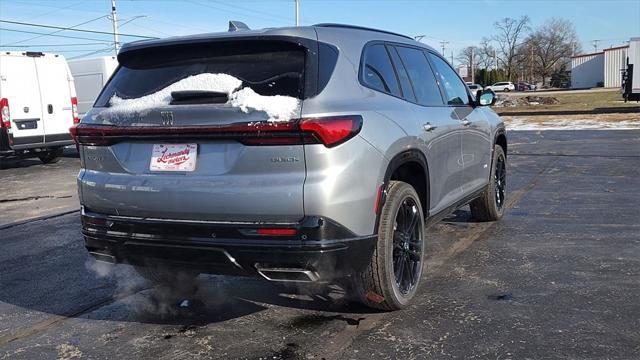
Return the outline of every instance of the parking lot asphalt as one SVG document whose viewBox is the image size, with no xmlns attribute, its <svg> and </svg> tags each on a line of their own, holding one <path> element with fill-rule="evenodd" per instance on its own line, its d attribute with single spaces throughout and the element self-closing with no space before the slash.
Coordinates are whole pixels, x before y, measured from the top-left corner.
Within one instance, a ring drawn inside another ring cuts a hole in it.
<svg viewBox="0 0 640 360">
<path fill-rule="evenodd" d="M 79 209 L 77 190 L 75 179 L 79 170 L 80 162 L 75 148 L 67 148 L 59 162 L 45 165 L 37 158 L 0 160 L 0 228 L 8 225 L 33 219 L 73 211 Z"/>
<path fill-rule="evenodd" d="M 0 230 L 0 359 L 79 358 L 127 358 L 166 359 L 189 358 L 314 359 L 511 358 L 637 358 L 640 350 L 640 223 L 636 218 L 640 200 L 640 131 L 598 131 L 509 132 L 507 213 L 500 223 L 478 223 L 471 220 L 467 206 L 428 230 L 427 268 L 415 303 L 403 311 L 388 313 L 373 312 L 347 301 L 340 287 L 332 286 L 313 296 L 304 289 L 289 289 L 257 279 L 200 275 L 195 294 L 174 294 L 166 289 L 152 288 L 126 266 L 108 267 L 93 262 L 84 250 L 77 213 L 27 223 Z M 34 183 L 45 184 L 44 174 Z"/>
</svg>

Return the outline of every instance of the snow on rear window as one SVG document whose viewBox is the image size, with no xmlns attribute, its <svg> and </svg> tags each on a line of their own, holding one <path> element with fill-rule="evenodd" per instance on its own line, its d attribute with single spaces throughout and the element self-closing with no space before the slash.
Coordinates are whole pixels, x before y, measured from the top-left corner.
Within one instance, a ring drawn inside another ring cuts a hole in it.
<svg viewBox="0 0 640 360">
<path fill-rule="evenodd" d="M 300 106 L 300 100 L 292 96 L 275 95 L 267 96 L 258 94 L 249 87 L 239 89 L 242 85 L 242 80 L 227 74 L 219 74 L 203 73 L 182 79 L 154 93 L 137 98 L 123 99 L 114 94 L 109 101 L 109 107 L 102 111 L 100 115 L 104 117 L 134 115 L 144 115 L 152 109 L 169 105 L 172 99 L 171 93 L 175 91 L 194 90 L 221 92 L 229 95 L 228 105 L 239 108 L 242 112 L 263 111 L 268 115 L 268 121 L 275 122 L 288 121 L 294 117 Z"/>
</svg>

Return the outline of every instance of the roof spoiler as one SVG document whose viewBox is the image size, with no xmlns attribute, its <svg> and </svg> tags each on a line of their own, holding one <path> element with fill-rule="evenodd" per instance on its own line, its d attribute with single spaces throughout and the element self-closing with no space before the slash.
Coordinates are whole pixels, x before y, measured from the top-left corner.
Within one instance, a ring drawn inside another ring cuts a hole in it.
<svg viewBox="0 0 640 360">
<path fill-rule="evenodd" d="M 229 26 L 228 30 L 229 32 L 242 31 L 250 30 L 250 29 L 245 23 L 238 21 L 229 21 Z"/>
</svg>

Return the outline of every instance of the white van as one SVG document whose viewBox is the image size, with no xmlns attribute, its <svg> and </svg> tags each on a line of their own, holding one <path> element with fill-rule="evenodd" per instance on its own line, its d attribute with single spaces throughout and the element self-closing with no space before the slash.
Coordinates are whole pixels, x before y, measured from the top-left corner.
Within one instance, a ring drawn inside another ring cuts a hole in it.
<svg viewBox="0 0 640 360">
<path fill-rule="evenodd" d="M 78 110 L 80 118 L 91 109 L 97 97 L 117 66 L 118 62 L 115 56 L 106 56 L 97 58 L 67 61 L 74 80 L 78 101 Z"/>
<path fill-rule="evenodd" d="M 38 157 L 45 163 L 55 162 L 62 154 L 64 146 L 74 144 L 68 129 L 79 121 L 74 81 L 66 61 L 62 55 L 34 52 L 9 51 L 0 53 L 0 159 L 4 157 Z"/>
</svg>

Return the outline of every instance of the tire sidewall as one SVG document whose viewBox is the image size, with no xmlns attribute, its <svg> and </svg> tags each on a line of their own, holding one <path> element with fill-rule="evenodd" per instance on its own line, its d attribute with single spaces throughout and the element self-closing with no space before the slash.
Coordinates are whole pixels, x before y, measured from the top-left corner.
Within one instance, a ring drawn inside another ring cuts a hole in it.
<svg viewBox="0 0 640 360">
<path fill-rule="evenodd" d="M 423 258 L 420 264 L 420 269 L 415 286 L 407 295 L 401 293 L 396 283 L 393 265 L 393 238 L 395 219 L 401 204 L 407 198 L 412 198 L 416 203 L 421 221 L 421 229 L 422 254 L 424 258 L 425 242 L 424 216 L 420 200 L 417 193 L 412 186 L 406 183 L 399 183 L 394 185 L 395 189 L 390 189 L 390 196 L 383 208 L 383 216 L 388 216 L 392 218 L 387 229 L 379 228 L 380 240 L 378 246 L 384 247 L 383 253 L 385 257 L 385 271 L 384 275 L 388 293 L 383 296 L 393 302 L 396 308 L 402 308 L 408 305 L 414 296 L 419 287 L 424 264 Z"/>
<path fill-rule="evenodd" d="M 501 208 L 498 208 L 495 199 L 495 192 L 497 184 L 495 178 L 497 168 L 497 164 L 500 157 L 502 156 L 505 167 L 505 180 L 507 175 L 507 167 L 506 156 L 501 146 L 495 145 L 494 152 L 492 162 L 492 166 L 490 178 L 490 189 L 489 193 L 492 197 L 491 200 L 492 208 L 491 208 L 495 215 L 495 218 L 500 218 L 503 216 L 506 205 L 506 201 L 507 187 L 508 182 L 505 181 L 505 189 L 503 201 Z"/>
</svg>

